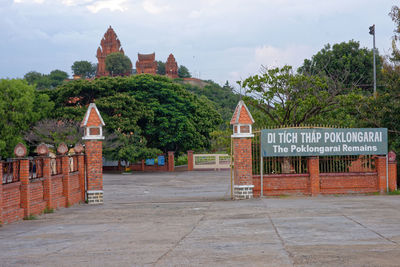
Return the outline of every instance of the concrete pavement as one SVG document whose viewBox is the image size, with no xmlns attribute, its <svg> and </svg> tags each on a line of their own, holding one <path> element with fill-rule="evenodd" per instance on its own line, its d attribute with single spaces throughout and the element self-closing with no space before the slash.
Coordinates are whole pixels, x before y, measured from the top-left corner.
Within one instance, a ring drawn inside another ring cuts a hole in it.
<svg viewBox="0 0 400 267">
<path fill-rule="evenodd" d="M 104 174 L 104 205 L 99 206 L 79 205 L 40 216 L 37 220 L 17 222 L 0 228 L 0 266 L 211 266 L 400 266 L 400 196 L 350 196 L 288 197 L 256 199 L 243 201 L 229 201 L 229 171 L 216 172 L 204 171 L 199 172 L 153 173 L 137 173 L 130 175 Z"/>
</svg>

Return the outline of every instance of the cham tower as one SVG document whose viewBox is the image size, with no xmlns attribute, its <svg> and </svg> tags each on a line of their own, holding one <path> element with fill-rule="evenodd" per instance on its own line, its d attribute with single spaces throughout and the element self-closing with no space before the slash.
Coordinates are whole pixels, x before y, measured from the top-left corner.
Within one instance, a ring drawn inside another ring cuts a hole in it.
<svg viewBox="0 0 400 267">
<path fill-rule="evenodd" d="M 175 59 L 175 58 L 172 53 L 169 56 L 165 65 L 165 70 L 166 76 L 167 76 L 174 79 L 177 78 L 178 78 L 178 65 Z"/>
<path fill-rule="evenodd" d="M 138 53 L 138 59 L 136 63 L 136 66 L 137 74 L 147 73 L 149 74 L 153 74 L 155 75 L 157 71 L 157 63 L 155 60 L 155 53 L 149 54 L 142 54 Z"/>
<path fill-rule="evenodd" d="M 106 72 L 105 60 L 107 56 L 108 55 L 115 52 L 119 52 L 123 54 L 124 54 L 124 50 L 121 48 L 121 44 L 116 34 L 111 26 L 110 25 L 107 31 L 101 41 L 100 46 L 97 50 L 97 54 L 96 56 L 98 60 L 97 72 L 96 76 L 98 77 L 105 76 L 109 76 L 109 72 L 107 70 Z"/>
</svg>

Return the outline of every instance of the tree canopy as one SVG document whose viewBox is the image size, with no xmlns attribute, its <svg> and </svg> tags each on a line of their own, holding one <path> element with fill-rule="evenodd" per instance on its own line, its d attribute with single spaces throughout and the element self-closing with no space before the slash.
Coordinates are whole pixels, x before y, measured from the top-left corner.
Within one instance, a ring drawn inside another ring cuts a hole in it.
<svg viewBox="0 0 400 267">
<path fill-rule="evenodd" d="M 161 61 L 157 61 L 157 74 L 160 75 L 164 75 L 166 74 L 165 67 L 165 63 Z"/>
<path fill-rule="evenodd" d="M 129 74 L 131 73 L 132 65 L 131 60 L 125 55 L 119 52 L 108 54 L 105 61 L 106 69 L 109 73 L 113 76 L 123 75 L 128 73 Z"/>
<path fill-rule="evenodd" d="M 292 67 L 288 66 L 280 68 L 265 69 L 261 74 L 249 77 L 239 84 L 246 90 L 246 95 L 245 100 L 256 109 L 254 116 L 259 126 L 286 125 L 296 125 L 315 122 L 317 118 L 319 123 L 332 115 L 333 117 L 338 116 L 331 113 L 340 109 L 342 103 L 345 103 L 348 97 L 355 98 L 358 96 L 351 94 L 343 94 L 342 88 L 338 88 L 326 77 L 318 75 L 311 75 L 297 74 L 292 71 Z"/>
<path fill-rule="evenodd" d="M 313 75 L 323 75 L 329 77 L 338 86 L 349 89 L 358 87 L 372 91 L 373 85 L 373 51 L 366 48 L 360 48 L 360 43 L 353 40 L 332 45 L 328 44 L 310 59 L 305 59 L 303 65 L 298 70 L 299 73 Z M 378 74 L 382 67 L 382 63 L 378 54 L 376 59 Z"/>
<path fill-rule="evenodd" d="M 116 133 L 120 136 L 119 142 L 127 142 L 127 140 L 144 140 L 147 149 L 158 149 L 165 152 L 170 151 L 182 152 L 191 149 L 206 148 L 210 146 L 209 136 L 212 131 L 216 129 L 221 122 L 221 118 L 211 102 L 204 96 L 198 96 L 185 90 L 182 86 L 165 77 L 146 74 L 127 77 L 103 77 L 92 81 L 82 80 L 72 81 L 52 91 L 44 92 L 49 93 L 57 108 L 53 114 L 56 118 L 61 117 L 66 119 L 81 120 L 86 110 L 86 106 L 91 102 L 95 102 L 102 114 L 108 133 Z M 109 155 L 116 156 L 111 151 Z"/>
<path fill-rule="evenodd" d="M 178 74 L 179 78 L 188 78 L 192 77 L 187 67 L 186 67 L 182 65 L 180 65 L 178 69 Z"/>
<path fill-rule="evenodd" d="M 33 86 L 27 84 L 27 82 L 23 80 L 13 79 L 1 79 L 0 82 L 0 156 L 5 158 L 8 157 L 13 157 L 13 149 L 18 142 L 23 142 L 24 133 L 37 121 L 47 116 L 53 108 L 53 103 L 50 102 L 48 96 L 44 94 L 40 94 L 35 90 Z"/>
<path fill-rule="evenodd" d="M 29 85 L 34 85 L 38 89 L 49 89 L 54 88 L 62 84 L 69 77 L 68 73 L 65 72 L 60 70 L 52 70 L 49 75 L 43 74 L 36 71 L 32 71 L 27 73 L 24 75 L 24 79 L 28 82 Z"/>
<path fill-rule="evenodd" d="M 71 67 L 72 71 L 73 71 L 74 75 L 78 75 L 82 77 L 83 78 L 91 78 L 95 76 L 96 74 L 97 69 L 97 65 L 92 63 L 88 61 L 75 61 Z"/>
</svg>

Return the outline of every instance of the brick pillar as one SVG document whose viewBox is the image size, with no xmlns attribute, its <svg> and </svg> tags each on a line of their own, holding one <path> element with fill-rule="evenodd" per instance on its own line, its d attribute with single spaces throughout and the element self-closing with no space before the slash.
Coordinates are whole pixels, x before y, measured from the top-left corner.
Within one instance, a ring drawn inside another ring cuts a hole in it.
<svg viewBox="0 0 400 267">
<path fill-rule="evenodd" d="M 29 160 L 27 159 L 20 159 L 19 162 L 19 176 L 21 184 L 21 206 L 24 210 L 24 216 L 26 217 L 30 215 L 31 214 L 30 203 L 30 191 L 29 170 Z"/>
<path fill-rule="evenodd" d="M 43 180 L 44 178 L 43 185 L 44 195 L 44 199 L 46 202 L 47 208 L 52 209 L 54 208 L 53 197 L 52 191 L 53 191 L 52 185 L 51 172 L 51 158 L 49 157 L 43 157 Z"/>
<path fill-rule="evenodd" d="M 194 159 L 193 152 L 194 151 L 191 150 L 187 151 L 187 153 L 188 167 L 188 171 L 193 171 Z"/>
<path fill-rule="evenodd" d="M 69 157 L 65 155 L 66 156 L 62 156 L 61 161 L 62 161 L 62 165 L 63 183 L 63 196 L 65 197 L 66 203 L 66 207 L 69 207 L 70 205 L 70 204 L 71 184 L 69 172 L 70 166 Z"/>
<path fill-rule="evenodd" d="M 2 213 L 3 207 L 3 163 L 4 162 L 0 161 L 0 182 L 1 180 L 0 189 L 0 226 L 3 222 L 3 215 L 2 217 L 3 211 Z"/>
<path fill-rule="evenodd" d="M 395 162 L 390 162 L 388 163 L 389 179 L 389 190 L 392 191 L 397 190 L 397 163 Z"/>
<path fill-rule="evenodd" d="M 84 154 L 78 154 L 78 169 L 79 181 L 79 185 L 81 193 L 81 201 L 85 201 L 85 163 Z"/>
<path fill-rule="evenodd" d="M 174 162 L 174 153 L 173 151 L 169 151 L 168 154 L 168 170 L 169 172 L 173 172 L 175 167 Z"/>
<path fill-rule="evenodd" d="M 251 137 L 233 137 L 234 166 L 234 199 L 247 199 L 253 197 L 253 189 L 254 187 L 252 177 L 252 164 Z"/>
<path fill-rule="evenodd" d="M 309 157 L 307 161 L 309 174 L 310 174 L 310 194 L 313 196 L 319 195 L 320 191 L 320 184 L 319 165 L 319 157 L 317 156 L 313 157 Z"/>
<path fill-rule="evenodd" d="M 102 161 L 102 141 L 98 140 L 85 140 L 85 147 L 87 171 L 87 199 L 89 204 L 103 204 L 103 184 Z"/>
<path fill-rule="evenodd" d="M 377 156 L 376 160 L 375 161 L 378 178 L 378 188 L 377 188 L 380 193 L 382 193 L 386 192 L 387 187 L 386 180 L 386 156 Z"/>
<path fill-rule="evenodd" d="M 145 171 L 145 160 L 142 159 L 141 162 L 141 171 Z"/>
</svg>

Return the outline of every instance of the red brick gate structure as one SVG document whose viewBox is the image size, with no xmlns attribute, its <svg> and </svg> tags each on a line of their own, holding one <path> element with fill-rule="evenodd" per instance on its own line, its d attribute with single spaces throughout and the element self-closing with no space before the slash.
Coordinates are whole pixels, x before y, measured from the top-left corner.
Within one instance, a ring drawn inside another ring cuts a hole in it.
<svg viewBox="0 0 400 267">
<path fill-rule="evenodd" d="M 47 145 L 42 144 L 37 147 L 38 156 L 31 159 L 26 158 L 27 150 L 23 144 L 18 144 L 14 149 L 15 158 L 7 162 L 0 161 L 0 203 L 0 223 L 10 223 L 34 215 L 40 214 L 46 211 L 69 206 L 87 200 L 89 204 L 98 204 L 103 203 L 102 162 L 102 127 L 104 123 L 95 105 L 91 103 L 82 124 L 85 129 L 85 135 L 86 155 L 82 154 L 84 147 L 80 144 L 75 145 L 73 155 L 67 155 L 68 149 L 65 144 L 60 144 L 55 158 L 50 157 Z"/>
<path fill-rule="evenodd" d="M 367 193 L 392 191 L 397 189 L 397 166 L 395 152 L 390 152 L 388 156 L 388 165 L 386 165 L 387 160 L 385 156 L 364 155 L 351 158 L 347 156 L 346 169 L 335 170 L 323 168 L 325 161 L 329 162 L 330 158 L 315 156 L 288 158 L 260 158 L 260 136 L 252 134 L 252 125 L 254 121 L 244 102 L 240 101 L 237 106 L 231 121 L 233 128 L 233 140 L 234 168 L 233 199 L 245 199 L 254 197 L 298 194 L 315 196 L 321 194 L 334 194 Z M 263 171 L 262 164 L 273 166 L 280 164 L 281 168 L 279 173 Z M 283 171 L 283 165 L 296 167 Z M 285 164 L 286 160 L 291 162 Z"/>
</svg>

